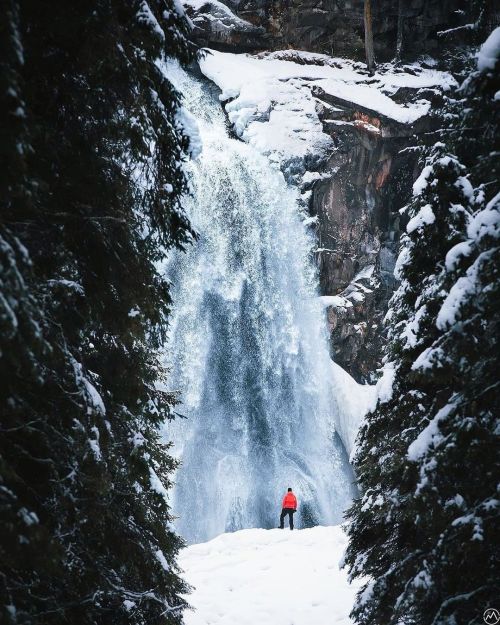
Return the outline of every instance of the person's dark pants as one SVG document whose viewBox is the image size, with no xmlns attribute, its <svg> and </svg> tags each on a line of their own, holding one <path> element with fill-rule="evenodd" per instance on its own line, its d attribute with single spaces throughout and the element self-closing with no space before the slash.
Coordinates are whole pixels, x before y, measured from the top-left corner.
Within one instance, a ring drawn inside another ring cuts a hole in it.
<svg viewBox="0 0 500 625">
<path fill-rule="evenodd" d="M 290 508 L 283 508 L 281 512 L 280 519 L 280 528 L 284 530 L 284 521 L 287 514 L 289 517 L 289 522 L 290 530 L 294 529 L 293 519 L 293 515 L 295 512 L 295 510 Z"/>
</svg>

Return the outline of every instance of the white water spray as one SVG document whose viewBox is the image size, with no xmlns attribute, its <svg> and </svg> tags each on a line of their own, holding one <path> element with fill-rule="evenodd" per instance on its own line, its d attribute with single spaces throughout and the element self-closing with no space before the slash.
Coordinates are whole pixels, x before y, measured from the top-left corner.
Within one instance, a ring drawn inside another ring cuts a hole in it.
<svg viewBox="0 0 500 625">
<path fill-rule="evenodd" d="M 205 541 L 220 533 L 248 527 L 276 527 L 282 496 L 288 486 L 292 486 L 300 501 L 297 526 L 338 523 L 353 494 L 353 476 L 334 427 L 336 405 L 332 395 L 331 374 L 324 317 L 317 299 L 317 278 L 310 252 L 314 242 L 304 225 L 296 190 L 288 186 L 281 173 L 271 167 L 268 160 L 249 146 L 228 136 L 224 114 L 212 88 L 170 65 L 168 75 L 185 97 L 185 105 L 197 119 L 203 144 L 202 157 L 188 165 L 194 196 L 186 200 L 186 208 L 201 240 L 185 253 L 174 253 L 166 269 L 173 284 L 174 305 L 167 358 L 171 373 L 170 387 L 180 391 L 186 420 L 179 419 L 167 426 L 166 436 L 175 442 L 175 452 L 183 462 L 176 475 L 173 506 L 178 532 L 190 542 Z"/>
</svg>

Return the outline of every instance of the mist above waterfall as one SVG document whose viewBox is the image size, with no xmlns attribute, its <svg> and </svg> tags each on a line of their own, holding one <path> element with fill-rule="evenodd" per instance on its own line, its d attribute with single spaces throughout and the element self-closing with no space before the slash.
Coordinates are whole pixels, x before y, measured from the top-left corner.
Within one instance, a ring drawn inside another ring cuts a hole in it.
<svg viewBox="0 0 500 625">
<path fill-rule="evenodd" d="M 250 527 L 276 527 L 282 493 L 291 485 L 299 498 L 298 526 L 338 523 L 352 496 L 353 478 L 344 450 L 334 428 L 336 404 L 332 393 L 330 365 L 323 309 L 317 299 L 317 277 L 310 251 L 315 242 L 303 222 L 297 191 L 287 185 L 280 171 L 271 167 L 269 161 L 250 146 L 230 137 L 215 89 L 209 83 L 195 79 L 176 66 L 169 66 L 168 74 L 185 98 L 185 105 L 198 122 L 204 150 L 199 158 L 188 165 L 193 194 L 184 204 L 201 239 L 185 253 L 174 253 L 165 269 L 172 282 L 174 305 L 166 356 L 170 372 L 170 387 L 180 392 L 183 414 L 188 417 L 167 425 L 165 435 L 175 443 L 174 452 L 182 463 L 177 473 L 173 504 L 178 530 L 190 543 L 205 540 L 223 532 Z"/>
</svg>

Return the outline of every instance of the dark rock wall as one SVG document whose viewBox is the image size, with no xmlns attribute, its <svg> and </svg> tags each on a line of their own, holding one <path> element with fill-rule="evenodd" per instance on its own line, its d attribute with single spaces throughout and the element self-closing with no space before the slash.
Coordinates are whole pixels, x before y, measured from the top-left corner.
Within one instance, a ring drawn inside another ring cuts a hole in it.
<svg viewBox="0 0 500 625">
<path fill-rule="evenodd" d="M 413 126 L 399 123 L 345 101 L 327 95 L 316 89 L 314 93 L 321 101 L 318 111 L 325 130 L 332 137 L 335 147 L 324 169 L 332 173 L 329 177 L 316 183 L 312 189 L 311 210 L 317 217 L 318 246 L 317 257 L 322 295 L 345 295 L 353 305 L 349 307 L 328 307 L 327 315 L 331 339 L 331 352 L 336 361 L 360 382 L 372 381 L 381 363 L 382 347 L 385 340 L 383 318 L 395 286 L 393 272 L 398 250 L 401 229 L 406 225 L 405 218 L 399 212 L 411 195 L 412 185 L 417 173 L 417 153 L 409 148 L 416 145 L 419 133 L 431 131 L 432 123 L 430 118 L 422 118 Z"/>
<path fill-rule="evenodd" d="M 331 339 L 332 357 L 359 381 L 370 381 L 380 364 L 384 334 L 382 321 L 395 285 L 393 274 L 400 232 L 400 210 L 411 193 L 416 157 L 411 153 L 399 153 L 408 143 L 408 137 L 384 138 L 361 127 L 346 125 L 330 131 L 337 148 L 331 157 L 328 166 L 336 172 L 332 177 L 317 184 L 313 190 L 312 211 L 318 215 L 318 262 L 321 292 L 328 295 L 343 295 L 354 281 L 359 300 L 351 299 L 352 306 L 348 308 L 328 308 L 327 313 Z M 355 278 L 368 272 L 369 276 L 359 279 Z"/>
<path fill-rule="evenodd" d="M 235 29 L 233 40 L 228 34 L 213 26 L 213 20 L 207 20 L 206 25 L 207 30 L 201 38 L 204 44 L 233 50 L 264 49 L 272 50 L 292 48 L 358 59 L 364 58 L 363 0 L 237 0 L 225 2 L 237 16 L 262 29 L 259 33 L 239 32 Z M 437 32 L 462 24 L 464 18 L 460 10 L 468 5 L 466 0 L 402 0 L 403 14 L 403 58 L 412 59 L 423 53 L 433 54 L 439 49 L 440 43 Z M 376 0 L 372 2 L 374 43 L 377 60 L 386 61 L 395 57 L 396 47 L 399 0 Z"/>
</svg>

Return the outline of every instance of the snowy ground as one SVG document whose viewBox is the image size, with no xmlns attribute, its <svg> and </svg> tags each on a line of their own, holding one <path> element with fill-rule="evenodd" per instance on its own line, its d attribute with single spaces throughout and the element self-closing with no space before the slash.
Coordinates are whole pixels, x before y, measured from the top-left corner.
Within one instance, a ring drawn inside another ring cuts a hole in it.
<svg viewBox="0 0 500 625">
<path fill-rule="evenodd" d="M 278 530 L 249 529 L 221 535 L 209 542 L 190 546 L 181 552 L 179 562 L 185 572 L 184 577 L 196 589 L 187 598 L 196 611 L 185 613 L 185 625 L 347 625 L 351 623 L 349 615 L 359 583 L 349 585 L 345 571 L 338 569 L 348 539 L 339 526 L 291 530 Z"/>
</svg>

